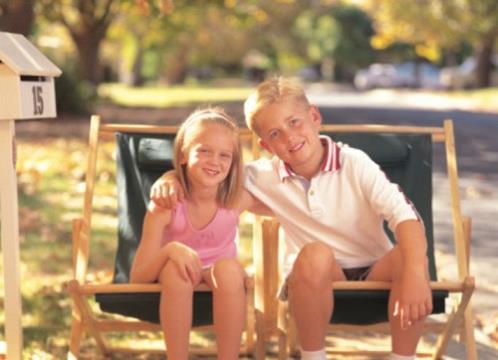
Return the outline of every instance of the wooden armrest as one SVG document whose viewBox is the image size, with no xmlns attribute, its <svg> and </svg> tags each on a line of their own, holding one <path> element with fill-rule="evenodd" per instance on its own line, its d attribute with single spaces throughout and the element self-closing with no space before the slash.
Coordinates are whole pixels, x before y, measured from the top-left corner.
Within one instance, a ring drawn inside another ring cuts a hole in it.
<svg viewBox="0 0 498 360">
<path fill-rule="evenodd" d="M 161 291 L 161 285 L 157 283 L 137 284 L 125 283 L 127 284 L 96 284 L 88 283 L 81 285 L 74 279 L 63 284 L 65 289 L 70 292 L 75 291 L 87 295 L 91 295 L 101 293 L 152 293 Z M 202 292 L 207 292 L 212 290 L 204 283 L 201 283 L 194 288 L 195 291 Z M 251 277 L 245 277 L 245 284 L 246 288 L 254 288 L 254 279 Z"/>
<path fill-rule="evenodd" d="M 374 281 L 338 281 L 333 283 L 333 288 L 336 290 L 388 290 L 392 287 L 390 282 Z M 430 286 L 432 290 L 445 290 L 451 292 L 462 292 L 467 289 L 475 286 L 475 282 L 473 277 L 469 276 L 462 281 L 446 281 L 430 282 Z"/>
</svg>

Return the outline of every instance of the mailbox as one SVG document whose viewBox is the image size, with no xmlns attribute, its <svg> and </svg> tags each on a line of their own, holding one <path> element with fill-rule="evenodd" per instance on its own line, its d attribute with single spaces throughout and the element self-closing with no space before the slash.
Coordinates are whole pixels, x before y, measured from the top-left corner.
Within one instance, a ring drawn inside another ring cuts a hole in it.
<svg viewBox="0 0 498 360">
<path fill-rule="evenodd" d="M 56 117 L 54 77 L 61 75 L 61 70 L 56 66 L 22 35 L 12 33 L 0 32 L 0 120 L 29 119 Z"/>
<path fill-rule="evenodd" d="M 4 298 L 5 318 L 5 336 L 7 348 L 6 358 L 10 360 L 20 360 L 22 356 L 22 337 L 20 281 L 20 264 L 18 230 L 18 209 L 16 175 L 12 160 L 13 156 L 13 140 L 16 120 L 56 117 L 55 94 L 53 77 L 61 74 L 60 70 L 23 36 L 19 34 L 0 32 L 0 222 L 5 294 Z"/>
</svg>

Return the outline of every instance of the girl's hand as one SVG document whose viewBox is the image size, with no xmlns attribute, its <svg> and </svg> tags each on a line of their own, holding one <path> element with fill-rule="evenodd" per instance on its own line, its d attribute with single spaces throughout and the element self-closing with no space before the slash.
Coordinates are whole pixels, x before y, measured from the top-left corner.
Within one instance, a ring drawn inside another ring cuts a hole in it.
<svg viewBox="0 0 498 360">
<path fill-rule="evenodd" d="M 171 242 L 165 246 L 165 251 L 167 251 L 168 256 L 168 260 L 172 261 L 176 265 L 180 275 L 182 279 L 186 281 L 190 280 L 192 284 L 197 284 L 201 278 L 202 265 L 200 260 L 196 252 L 187 246 L 181 243 L 177 242 Z"/>
</svg>

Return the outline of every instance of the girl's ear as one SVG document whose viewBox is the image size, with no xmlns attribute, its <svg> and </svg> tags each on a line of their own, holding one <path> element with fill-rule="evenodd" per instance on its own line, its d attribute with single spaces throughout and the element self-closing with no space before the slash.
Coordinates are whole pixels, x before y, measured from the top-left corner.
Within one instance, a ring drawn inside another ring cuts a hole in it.
<svg viewBox="0 0 498 360">
<path fill-rule="evenodd" d="M 186 150 L 182 150 L 180 153 L 180 164 L 187 164 L 188 158 Z"/>
</svg>

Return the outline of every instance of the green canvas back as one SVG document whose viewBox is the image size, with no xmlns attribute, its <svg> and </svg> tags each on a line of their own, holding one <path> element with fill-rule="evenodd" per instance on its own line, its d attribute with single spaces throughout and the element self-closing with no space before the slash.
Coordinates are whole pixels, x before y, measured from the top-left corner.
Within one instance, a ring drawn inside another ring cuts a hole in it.
<svg viewBox="0 0 498 360">
<path fill-rule="evenodd" d="M 143 220 L 148 202 L 151 185 L 165 172 L 173 168 L 173 154 L 174 134 L 162 135 L 123 133 L 116 133 L 117 151 L 117 164 L 116 175 L 118 202 L 118 241 L 115 264 L 113 283 L 128 283 L 131 266 L 141 237 Z M 97 294 L 96 299 L 103 311 L 134 317 L 142 320 L 159 323 L 159 293 L 120 293 L 116 294 Z M 194 317 L 193 326 L 212 324 L 212 294 L 208 292 L 195 292 L 193 301 Z"/>
</svg>

